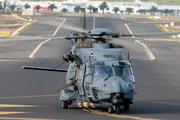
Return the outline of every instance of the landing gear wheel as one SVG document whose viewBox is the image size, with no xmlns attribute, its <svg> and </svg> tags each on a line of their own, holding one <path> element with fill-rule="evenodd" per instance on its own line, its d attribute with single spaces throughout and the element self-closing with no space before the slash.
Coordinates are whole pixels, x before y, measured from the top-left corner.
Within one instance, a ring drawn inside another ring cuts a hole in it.
<svg viewBox="0 0 180 120">
<path fill-rule="evenodd" d="M 68 101 L 62 101 L 62 107 L 63 109 L 67 109 L 68 107 Z"/>
<path fill-rule="evenodd" d="M 120 112 L 120 107 L 118 106 L 116 106 L 116 113 L 119 114 Z"/>
<path fill-rule="evenodd" d="M 129 110 L 129 104 L 124 104 L 124 110 Z"/>
<path fill-rule="evenodd" d="M 114 109 L 111 105 L 108 109 L 108 113 L 110 114 L 113 113 Z"/>
</svg>

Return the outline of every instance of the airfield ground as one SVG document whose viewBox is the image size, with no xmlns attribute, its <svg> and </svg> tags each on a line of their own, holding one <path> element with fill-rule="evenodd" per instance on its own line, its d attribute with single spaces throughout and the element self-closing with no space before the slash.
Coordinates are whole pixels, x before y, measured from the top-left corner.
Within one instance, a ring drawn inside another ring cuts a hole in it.
<svg viewBox="0 0 180 120">
<path fill-rule="evenodd" d="M 36 71 L 22 70 L 20 66 L 38 66 L 53 67 L 62 61 L 62 55 L 69 53 L 70 41 L 64 39 L 60 40 L 51 40 L 43 44 L 34 55 L 33 59 L 29 58 L 33 51 L 40 43 L 44 42 L 44 40 L 31 41 L 5 42 L 0 43 L 0 77 L 1 75 L 0 84 L 0 119 L 25 119 L 32 120 L 36 119 L 41 120 L 58 120 L 62 119 L 77 120 L 81 119 L 90 120 L 94 119 L 113 120 L 117 119 L 138 120 L 178 120 L 180 112 L 180 62 L 179 64 L 180 56 L 180 43 L 154 40 L 157 39 L 167 40 L 168 36 L 162 37 L 151 37 L 148 41 L 143 38 L 136 38 L 128 37 L 123 39 L 133 43 L 136 40 L 140 41 L 145 44 L 155 57 L 155 60 L 150 60 L 144 49 L 140 50 L 136 50 L 125 46 L 124 53 L 124 59 L 127 58 L 127 53 L 130 52 L 130 58 L 132 61 L 137 88 L 138 89 L 134 99 L 134 104 L 130 106 L 130 110 L 121 110 L 121 114 L 113 114 L 109 115 L 107 111 L 109 104 L 96 104 L 92 105 L 80 104 L 75 103 L 67 109 L 65 110 L 61 108 L 61 101 L 59 101 L 59 94 L 56 90 L 65 85 L 65 73 L 61 73 L 41 71 Z M 95 28 L 108 28 L 115 32 L 121 32 L 129 35 L 129 31 L 125 25 L 126 24 L 133 33 L 152 33 L 163 32 L 156 27 L 152 21 L 144 18 L 129 18 L 123 19 L 120 17 L 95 17 Z M 52 35 L 58 26 L 42 25 L 43 20 L 48 19 L 51 23 L 59 21 L 56 19 L 44 17 L 23 32 L 21 35 L 35 36 L 40 35 Z M 68 16 L 58 17 L 67 19 L 66 20 L 65 24 L 77 26 L 79 25 L 79 18 L 75 16 L 68 17 Z M 63 36 L 72 31 L 60 28 L 56 34 L 56 36 Z M 93 17 L 87 17 L 87 29 L 93 29 Z M 60 68 L 67 68 L 67 65 L 64 65 Z"/>
</svg>

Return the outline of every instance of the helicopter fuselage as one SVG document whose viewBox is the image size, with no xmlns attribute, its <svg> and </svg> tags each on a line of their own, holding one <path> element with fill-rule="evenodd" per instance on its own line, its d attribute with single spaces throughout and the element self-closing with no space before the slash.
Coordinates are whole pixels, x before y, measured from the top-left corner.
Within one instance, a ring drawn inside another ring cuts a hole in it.
<svg viewBox="0 0 180 120">
<path fill-rule="evenodd" d="M 77 82 L 71 86 L 69 86 L 69 91 L 68 93 L 65 89 L 61 91 L 60 100 L 65 101 L 74 101 L 81 102 L 85 101 L 95 103 L 109 102 L 110 103 L 114 106 L 118 106 L 126 104 L 132 104 L 133 96 L 134 98 L 135 85 L 135 81 L 133 73 L 132 68 L 131 62 L 128 60 L 122 60 L 123 58 L 123 49 L 120 45 L 119 47 L 111 44 L 112 43 L 101 43 L 91 42 L 93 43 L 87 42 L 81 42 L 76 44 L 76 45 L 72 47 L 71 54 L 79 57 L 77 58 L 82 60 L 82 62 L 78 62 L 77 60 L 71 61 L 72 62 L 69 66 L 66 78 L 67 85 L 73 81 L 77 80 Z"/>
</svg>

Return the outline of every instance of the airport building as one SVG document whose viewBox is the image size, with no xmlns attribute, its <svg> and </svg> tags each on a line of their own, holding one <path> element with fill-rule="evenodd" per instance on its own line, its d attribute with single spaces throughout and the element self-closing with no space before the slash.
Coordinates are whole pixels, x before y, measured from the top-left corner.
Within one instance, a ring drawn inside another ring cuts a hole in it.
<svg viewBox="0 0 180 120">
<path fill-rule="evenodd" d="M 102 13 L 102 9 L 99 7 L 102 2 L 104 1 L 97 1 L 79 0 L 70 0 L 61 2 L 53 1 L 55 2 L 47 1 L 42 1 L 44 2 L 34 0 L 30 1 L 12 0 L 7 0 L 11 2 L 11 3 L 15 3 L 22 6 L 23 7 L 26 3 L 30 5 L 31 7 L 29 11 L 36 11 L 35 7 L 38 5 L 39 5 L 43 8 L 40 9 L 40 13 L 42 11 L 50 11 L 48 8 L 49 5 L 51 4 L 55 4 L 57 7 L 57 9 L 54 9 L 54 12 L 59 12 L 64 8 L 65 8 L 70 12 L 75 12 L 74 9 L 75 6 L 80 6 L 81 8 L 85 8 L 88 13 L 91 11 L 87 9 L 88 6 L 91 5 L 95 7 L 96 8 L 92 10 L 93 13 Z M 107 2 L 108 6 L 108 8 L 104 10 L 104 13 L 107 14 L 115 14 L 113 10 L 114 7 L 119 7 L 120 11 L 116 14 L 127 14 L 126 9 L 128 7 L 130 7 L 134 9 L 132 13 L 130 14 L 141 14 L 137 12 L 140 10 L 138 9 L 142 9 L 146 10 L 146 14 L 148 15 L 152 13 L 148 10 L 153 6 L 156 6 L 159 10 L 160 11 L 155 14 L 159 14 L 165 9 L 169 9 L 171 13 L 172 14 L 176 14 L 180 13 L 180 6 L 176 5 L 157 5 L 156 3 L 152 2 L 141 2 L 140 0 L 136 0 L 133 2 Z M 3 2 L 5 0 L 0 0 L 1 1 Z"/>
</svg>

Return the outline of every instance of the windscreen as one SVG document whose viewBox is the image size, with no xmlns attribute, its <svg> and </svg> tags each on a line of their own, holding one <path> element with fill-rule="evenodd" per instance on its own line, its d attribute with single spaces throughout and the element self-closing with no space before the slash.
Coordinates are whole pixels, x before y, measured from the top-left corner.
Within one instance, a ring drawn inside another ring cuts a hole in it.
<svg viewBox="0 0 180 120">
<path fill-rule="evenodd" d="M 96 80 L 103 79 L 104 78 L 113 76 L 113 72 L 111 67 L 109 66 L 97 66 L 96 68 L 95 66 L 94 75 L 93 81 L 98 81 Z"/>
<path fill-rule="evenodd" d="M 114 66 L 115 74 L 115 76 L 119 76 L 126 80 L 130 80 L 133 81 L 132 76 L 131 74 L 128 66 Z"/>
</svg>

